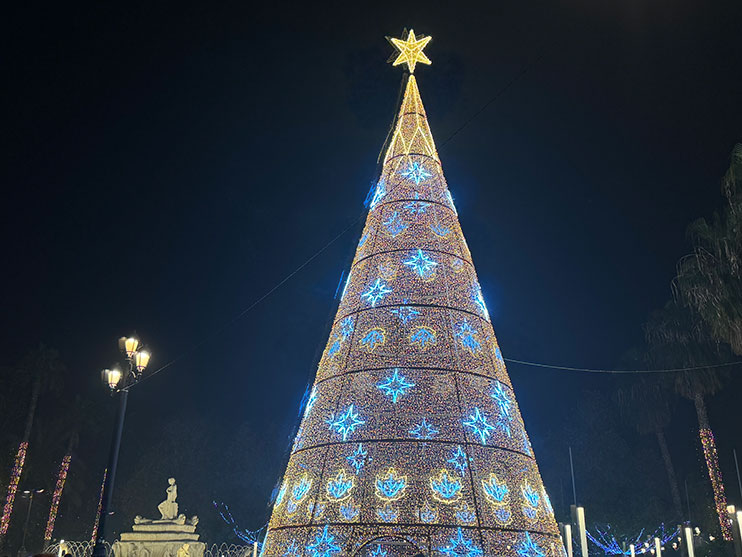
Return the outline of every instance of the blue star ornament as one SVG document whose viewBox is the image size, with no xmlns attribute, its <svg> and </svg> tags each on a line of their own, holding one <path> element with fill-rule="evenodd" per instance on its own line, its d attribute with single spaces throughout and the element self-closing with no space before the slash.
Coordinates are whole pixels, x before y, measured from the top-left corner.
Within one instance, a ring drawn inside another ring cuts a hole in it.
<svg viewBox="0 0 742 557">
<path fill-rule="evenodd" d="M 443 554 L 453 557 L 479 557 L 483 555 L 482 550 L 475 546 L 473 541 L 464 537 L 462 530 L 459 526 L 457 531 L 457 535 L 449 539 L 449 546 L 438 548 L 438 551 Z"/>
<path fill-rule="evenodd" d="M 326 524 L 323 530 L 317 534 L 311 544 L 307 545 L 307 550 L 310 557 L 330 557 L 335 554 L 340 553 L 341 549 L 340 546 L 335 543 L 335 536 L 329 532 L 329 528 Z"/>
<path fill-rule="evenodd" d="M 411 435 L 417 439 L 424 440 L 432 439 L 436 435 L 440 432 L 431 424 L 426 421 L 426 418 L 423 418 L 421 422 L 415 425 L 413 428 L 409 430 L 410 435 Z"/>
<path fill-rule="evenodd" d="M 369 288 L 367 292 L 363 293 L 361 297 L 371 304 L 374 308 L 378 302 L 383 300 L 386 295 L 392 292 L 392 289 L 387 286 L 381 279 L 377 279 Z"/>
<path fill-rule="evenodd" d="M 439 264 L 432 259 L 420 249 L 417 249 L 413 254 L 409 260 L 402 262 L 407 266 L 411 268 L 420 278 L 429 278 L 435 273 L 435 267 Z"/>
<path fill-rule="evenodd" d="M 358 413 L 355 412 L 353 403 L 346 410 L 346 411 L 337 415 L 333 412 L 327 422 L 330 429 L 341 435 L 344 441 L 346 441 L 348 436 L 353 433 L 358 426 L 365 424 L 365 420 L 361 419 Z"/>
<path fill-rule="evenodd" d="M 408 168 L 400 172 L 401 175 L 410 180 L 415 182 L 416 185 L 428 178 L 432 176 L 432 174 L 425 170 L 422 164 L 416 162 L 412 162 L 408 167 Z"/>
<path fill-rule="evenodd" d="M 386 395 L 391 397 L 393 403 L 396 403 L 399 397 L 407 394 L 407 393 L 415 384 L 407 381 L 405 377 L 399 374 L 399 369 L 395 368 L 391 376 L 387 377 L 385 381 L 376 386 Z"/>
<path fill-rule="evenodd" d="M 489 423 L 486 415 L 482 413 L 478 407 L 475 407 L 473 412 L 469 417 L 468 421 L 464 421 L 463 424 L 471 429 L 474 434 L 480 437 L 482 444 L 486 444 L 488 438 L 495 427 Z"/>
</svg>

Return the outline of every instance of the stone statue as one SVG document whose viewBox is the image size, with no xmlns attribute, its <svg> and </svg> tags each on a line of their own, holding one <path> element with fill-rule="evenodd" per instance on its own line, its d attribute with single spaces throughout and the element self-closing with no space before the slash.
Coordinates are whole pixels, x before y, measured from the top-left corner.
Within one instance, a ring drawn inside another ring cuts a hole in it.
<svg viewBox="0 0 742 557">
<path fill-rule="evenodd" d="M 175 478 L 169 478 L 168 483 L 166 500 L 157 506 L 162 518 L 152 520 L 137 514 L 134 518 L 133 532 L 121 532 L 120 539 L 112 545 L 113 557 L 204 557 L 205 543 L 198 540 L 200 535 L 195 532 L 198 522 L 198 517 L 194 515 L 190 518 L 179 512 L 179 506 L 177 502 L 177 487 Z"/>
<path fill-rule="evenodd" d="M 178 505 L 176 501 L 177 495 L 177 488 L 175 478 L 169 478 L 168 482 L 169 486 L 166 491 L 167 495 L 166 500 L 158 505 L 158 509 L 161 514 L 161 520 L 175 520 L 178 516 Z"/>
</svg>

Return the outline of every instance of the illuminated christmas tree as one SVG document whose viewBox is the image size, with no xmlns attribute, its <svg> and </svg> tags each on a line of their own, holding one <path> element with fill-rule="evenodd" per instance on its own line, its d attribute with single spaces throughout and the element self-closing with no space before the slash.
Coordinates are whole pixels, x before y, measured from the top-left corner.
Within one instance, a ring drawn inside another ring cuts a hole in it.
<svg viewBox="0 0 742 557">
<path fill-rule="evenodd" d="M 266 556 L 380 556 L 417 555 L 545 557 L 561 556 L 563 551 L 555 520 L 524 426 L 441 165 L 413 73 L 417 63 L 431 64 L 422 51 L 431 38 L 410 34 L 406 39 L 390 39 L 400 53 L 393 65 L 406 64 L 410 74 L 378 182 L 369 201 L 369 213 L 289 459 L 276 499 L 262 552 Z"/>
</svg>

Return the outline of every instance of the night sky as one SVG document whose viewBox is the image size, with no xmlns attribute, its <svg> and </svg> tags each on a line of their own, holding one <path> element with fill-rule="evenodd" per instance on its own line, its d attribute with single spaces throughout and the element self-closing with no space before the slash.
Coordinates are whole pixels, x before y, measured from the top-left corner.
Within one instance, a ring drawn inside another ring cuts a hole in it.
<svg viewBox="0 0 742 557">
<path fill-rule="evenodd" d="M 41 341 L 59 349 L 68 368 L 63 380 L 66 397 L 78 393 L 100 406 L 101 431 L 82 436 L 81 446 L 94 496 L 105 459 L 113 409 L 97 373 L 117 358 L 116 339 L 135 330 L 154 352 L 151 370 L 176 362 L 132 391 L 120 467 L 121 485 L 134 475 L 138 456 L 172 421 L 196 422 L 216 435 L 246 427 L 263 445 L 257 469 L 250 445 L 231 455 L 234 474 L 263 474 L 249 494 L 225 493 L 206 469 L 199 488 L 218 500 L 241 501 L 245 526 L 256 527 L 283 467 L 305 389 L 313 377 L 338 302 L 332 298 L 358 241 L 376 160 L 395 113 L 403 71 L 385 63 L 392 51 L 384 36 L 400 36 L 405 27 L 434 36 L 426 52 L 434 64 L 415 73 L 504 357 L 578 367 L 621 368 L 623 354 L 642 340 L 642 322 L 668 299 L 676 261 L 689 250 L 685 226 L 723 206 L 719 187 L 734 143 L 742 141 L 741 2 L 630 0 L 603 2 L 571 0 L 558 2 L 336 3 L 68 3 L 16 5 L 3 17 L 5 102 L 0 223 L 3 241 L 1 363 L 10 366 Z M 575 408 L 598 396 L 610 398 L 616 384 L 613 377 L 509 365 L 509 371 L 548 488 L 568 486 L 567 443 L 539 449 L 575 420 Z M 728 421 L 742 382 L 739 371 L 708 404 L 730 493 L 734 492 L 732 448 L 742 449 L 742 433 Z M 691 404 L 679 401 L 669 441 L 682 475 L 703 475 Z M 320 254 L 246 314 L 242 312 L 324 247 Z M 151 466 L 158 488 L 170 473 L 165 456 Z M 591 455 L 577 455 L 578 488 L 581 466 Z"/>
</svg>

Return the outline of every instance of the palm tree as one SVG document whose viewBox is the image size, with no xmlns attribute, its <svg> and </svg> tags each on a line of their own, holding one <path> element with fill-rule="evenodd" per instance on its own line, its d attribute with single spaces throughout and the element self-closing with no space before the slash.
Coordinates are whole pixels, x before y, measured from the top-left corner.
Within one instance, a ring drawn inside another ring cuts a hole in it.
<svg viewBox="0 0 742 557">
<path fill-rule="evenodd" d="M 25 421 L 24 432 L 11 471 L 5 503 L 0 521 L 0 547 L 8 530 L 13 509 L 17 487 L 24 469 L 29 442 L 33 426 L 39 399 L 43 391 L 47 390 L 58 384 L 58 376 L 65 370 L 57 351 L 41 344 L 38 348 L 30 353 L 19 365 L 19 370 L 22 374 L 33 378 L 30 399 Z"/>
<path fill-rule="evenodd" d="M 673 518 L 679 520 L 682 516 L 682 507 L 679 487 L 675 470 L 668 447 L 664 429 L 671 423 L 671 406 L 665 385 L 659 379 L 642 377 L 635 380 L 627 387 L 618 390 L 617 395 L 619 406 L 623 415 L 630 420 L 641 435 L 653 434 L 657 441 L 665 467 L 670 489 L 675 516 Z"/>
<path fill-rule="evenodd" d="M 726 499 L 718 459 L 715 441 L 710 427 L 706 406 L 706 399 L 716 393 L 722 386 L 721 374 L 710 366 L 728 360 L 729 356 L 724 347 L 716 341 L 705 321 L 697 314 L 675 301 L 669 301 L 663 309 L 652 313 L 649 320 L 645 325 L 645 332 L 648 348 L 648 363 L 659 367 L 670 368 L 699 368 L 675 373 L 672 380 L 672 385 L 676 393 L 693 402 L 696 410 L 699 428 L 699 434 L 713 491 L 716 509 L 719 516 L 720 526 L 725 539 L 732 534 L 726 519 Z"/>
<path fill-rule="evenodd" d="M 715 213 L 710 221 L 700 219 L 690 225 L 688 233 L 693 243 L 693 252 L 679 261 L 673 287 L 679 299 L 694 309 L 705 321 L 715 338 L 729 344 L 735 354 L 742 355 L 742 144 L 737 144 L 732 153 L 730 166 L 722 182 L 722 190 L 727 202 L 722 214 Z"/>
</svg>

